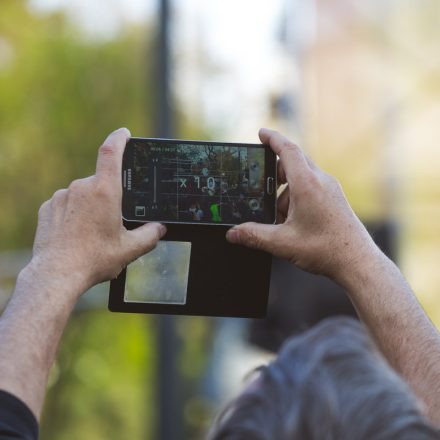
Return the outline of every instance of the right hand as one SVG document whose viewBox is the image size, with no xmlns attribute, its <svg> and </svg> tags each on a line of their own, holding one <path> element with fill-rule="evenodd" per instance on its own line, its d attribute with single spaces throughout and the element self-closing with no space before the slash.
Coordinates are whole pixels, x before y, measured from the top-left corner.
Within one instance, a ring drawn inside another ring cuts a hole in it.
<svg viewBox="0 0 440 440">
<path fill-rule="evenodd" d="M 278 224 L 273 225 L 254 223 L 244 223 L 230 229 L 227 234 L 228 241 L 263 250 L 281 258 L 285 258 L 302 269 L 315 273 L 326 275 L 338 281 L 343 277 L 343 273 L 355 264 L 361 264 L 366 253 L 376 252 L 376 247 L 370 236 L 347 202 L 339 182 L 333 177 L 319 169 L 304 153 L 301 149 L 276 131 L 261 128 L 259 135 L 262 143 L 270 146 L 280 159 L 278 165 L 278 184 L 287 184 L 278 199 Z"/>
</svg>

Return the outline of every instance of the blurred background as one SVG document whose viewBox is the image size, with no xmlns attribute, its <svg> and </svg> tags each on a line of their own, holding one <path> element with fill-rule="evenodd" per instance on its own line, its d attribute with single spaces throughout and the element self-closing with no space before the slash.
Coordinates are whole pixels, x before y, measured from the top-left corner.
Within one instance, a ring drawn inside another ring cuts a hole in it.
<svg viewBox="0 0 440 440">
<path fill-rule="evenodd" d="M 270 0 L 209 0 L 1 0 L 0 15 L 0 311 L 4 307 L 12 291 L 17 274 L 30 257 L 39 206 L 59 188 L 94 171 L 97 148 L 111 130 L 126 125 L 134 135 L 244 142 L 258 142 L 257 129 L 262 126 L 278 129 L 300 144 L 321 167 L 339 178 L 354 209 L 365 222 L 385 232 L 385 243 L 391 243 L 392 253 L 435 325 L 440 327 L 440 168 L 440 2 L 436 0 Z M 106 310 L 108 286 L 104 283 L 85 295 L 70 321 L 51 375 L 41 430 L 41 439 L 202 439 L 214 415 L 239 388 L 246 373 L 271 357 L 270 349 L 275 349 L 287 334 L 273 338 L 280 325 L 275 312 L 270 315 L 272 335 L 266 335 L 269 326 L 245 320 L 192 317 L 171 318 L 112 314 Z M 275 291 L 293 289 L 276 269 Z M 301 292 L 306 292 L 316 280 L 301 280 Z M 271 305 L 282 300 L 271 292 Z M 299 302 L 294 294 L 282 301 Z"/>
</svg>

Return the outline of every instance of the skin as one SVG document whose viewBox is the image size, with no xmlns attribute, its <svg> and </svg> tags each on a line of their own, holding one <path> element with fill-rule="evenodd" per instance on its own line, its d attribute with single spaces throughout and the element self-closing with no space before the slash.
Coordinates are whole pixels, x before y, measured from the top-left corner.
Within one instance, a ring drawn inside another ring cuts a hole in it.
<svg viewBox="0 0 440 440">
<path fill-rule="evenodd" d="M 389 362 L 407 381 L 424 404 L 425 412 L 432 422 L 440 427 L 440 335 L 419 304 L 412 290 L 395 264 L 385 256 L 375 244 L 363 225 L 351 209 L 337 180 L 319 169 L 304 153 L 300 148 L 275 131 L 263 129 L 259 133 L 262 143 L 269 145 L 280 158 L 278 166 L 279 184 L 288 184 L 278 199 L 278 225 L 247 223 L 229 229 L 227 239 L 231 242 L 263 250 L 285 259 L 307 271 L 328 276 L 345 288 L 359 315 L 371 333 L 377 344 Z"/>
<path fill-rule="evenodd" d="M 154 248 L 166 231 L 165 227 L 157 223 L 150 223 L 132 231 L 126 230 L 122 224 L 121 211 L 122 190 L 120 181 L 123 151 L 130 134 L 127 129 L 119 129 L 108 136 L 99 150 L 95 176 L 73 181 L 69 188 L 57 191 L 52 198 L 41 206 L 31 262 L 19 274 L 14 292 L 8 305 L 0 320 L 0 388 L 15 395 L 27 404 L 38 419 L 41 413 L 48 377 L 62 333 L 72 310 L 79 297 L 93 285 L 116 277 L 127 264 Z"/>
<path fill-rule="evenodd" d="M 311 272 L 326 275 L 345 287 L 361 318 L 368 327 L 380 348 L 393 367 L 403 375 L 426 406 L 426 412 L 433 422 L 440 426 L 440 337 L 417 301 L 415 296 L 398 269 L 377 247 L 350 207 L 337 180 L 320 170 L 298 147 L 276 132 L 262 128 L 260 140 L 271 147 L 279 156 L 279 184 L 287 184 L 278 201 L 278 225 L 248 223 L 232 228 L 226 236 L 229 241 L 269 252 Z M 48 376 L 65 325 L 76 302 L 82 293 L 95 284 L 115 277 L 131 261 L 153 249 L 166 230 L 162 225 L 152 222 L 130 232 L 123 227 L 121 217 L 121 186 L 120 181 L 122 156 L 129 133 L 125 128 L 110 134 L 99 151 L 96 174 L 86 179 L 74 181 L 68 189 L 57 191 L 51 199 L 43 204 L 40 210 L 32 260 L 19 275 L 14 293 L 0 321 L 0 388 L 10 392 L 24 401 L 38 418 L 41 412 Z"/>
</svg>

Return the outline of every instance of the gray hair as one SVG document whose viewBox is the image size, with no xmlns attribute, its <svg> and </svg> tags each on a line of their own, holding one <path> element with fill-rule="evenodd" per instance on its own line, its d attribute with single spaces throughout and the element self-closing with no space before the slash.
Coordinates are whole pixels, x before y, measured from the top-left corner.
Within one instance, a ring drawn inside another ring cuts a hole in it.
<svg viewBox="0 0 440 440">
<path fill-rule="evenodd" d="M 296 439 L 319 440 L 391 440 L 440 439 L 439 432 L 434 429 L 422 415 L 419 404 L 407 385 L 389 366 L 382 357 L 360 323 L 351 318 L 339 317 L 325 320 L 308 331 L 287 341 L 283 346 L 277 358 L 269 365 L 259 369 L 259 374 L 254 383 L 226 407 L 217 420 L 209 436 L 209 440 L 291 440 Z"/>
</svg>

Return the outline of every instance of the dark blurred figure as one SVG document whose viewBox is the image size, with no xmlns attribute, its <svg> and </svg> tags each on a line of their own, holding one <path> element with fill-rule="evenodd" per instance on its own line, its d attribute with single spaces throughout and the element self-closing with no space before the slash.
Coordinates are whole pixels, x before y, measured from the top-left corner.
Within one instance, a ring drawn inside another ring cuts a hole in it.
<svg viewBox="0 0 440 440">
<path fill-rule="evenodd" d="M 258 370 L 259 374 L 236 399 L 227 406 L 213 427 L 209 440 L 406 440 L 440 439 L 440 435 L 421 414 L 421 406 L 406 384 L 389 366 L 379 353 L 361 324 L 351 318 L 341 317 L 327 319 L 308 331 L 287 341 L 274 362 Z"/>
</svg>

